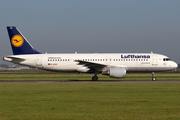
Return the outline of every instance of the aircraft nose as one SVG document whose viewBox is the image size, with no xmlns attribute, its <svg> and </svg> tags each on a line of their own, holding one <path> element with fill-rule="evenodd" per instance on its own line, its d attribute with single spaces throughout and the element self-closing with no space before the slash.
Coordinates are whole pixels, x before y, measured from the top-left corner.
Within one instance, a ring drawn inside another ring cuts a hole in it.
<svg viewBox="0 0 180 120">
<path fill-rule="evenodd" d="M 178 67 L 178 64 L 174 62 L 173 61 L 172 67 L 175 69 Z"/>
</svg>

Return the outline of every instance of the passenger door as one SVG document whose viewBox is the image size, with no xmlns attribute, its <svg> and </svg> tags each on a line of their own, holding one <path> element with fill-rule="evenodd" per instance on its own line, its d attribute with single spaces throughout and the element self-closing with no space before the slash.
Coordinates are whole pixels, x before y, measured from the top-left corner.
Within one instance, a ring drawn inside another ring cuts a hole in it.
<svg viewBox="0 0 180 120">
<path fill-rule="evenodd" d="M 38 66 L 42 66 L 42 56 L 40 55 L 38 55 L 36 59 L 36 65 Z"/>
<path fill-rule="evenodd" d="M 153 55 L 152 61 L 152 65 L 158 65 L 157 59 L 157 55 Z"/>
</svg>

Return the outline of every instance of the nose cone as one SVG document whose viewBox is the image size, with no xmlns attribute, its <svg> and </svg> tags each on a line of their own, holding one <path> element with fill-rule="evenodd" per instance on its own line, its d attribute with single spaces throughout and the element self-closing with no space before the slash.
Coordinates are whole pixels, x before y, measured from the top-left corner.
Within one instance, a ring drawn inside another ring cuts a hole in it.
<svg viewBox="0 0 180 120">
<path fill-rule="evenodd" d="M 178 66 L 178 64 L 174 62 L 173 61 L 171 65 L 172 69 L 176 69 Z"/>
</svg>

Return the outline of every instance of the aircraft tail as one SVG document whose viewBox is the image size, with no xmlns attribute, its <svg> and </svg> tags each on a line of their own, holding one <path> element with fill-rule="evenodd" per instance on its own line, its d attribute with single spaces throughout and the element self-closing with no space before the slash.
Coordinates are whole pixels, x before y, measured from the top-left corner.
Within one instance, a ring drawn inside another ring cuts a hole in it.
<svg viewBox="0 0 180 120">
<path fill-rule="evenodd" d="M 10 42 L 12 47 L 12 49 L 14 55 L 29 54 L 42 54 L 40 53 L 33 48 L 33 47 L 27 40 L 23 35 L 16 27 L 12 26 L 8 27 L 7 26 L 7 30 L 9 35 Z"/>
</svg>

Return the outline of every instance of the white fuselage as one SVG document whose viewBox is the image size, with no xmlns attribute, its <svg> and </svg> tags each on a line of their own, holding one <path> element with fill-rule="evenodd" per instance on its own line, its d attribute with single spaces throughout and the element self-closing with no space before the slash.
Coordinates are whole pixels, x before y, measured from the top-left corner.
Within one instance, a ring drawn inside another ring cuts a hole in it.
<svg viewBox="0 0 180 120">
<path fill-rule="evenodd" d="M 177 68 L 177 64 L 169 59 L 167 58 L 169 57 L 160 54 L 146 53 L 118 53 L 108 54 L 110 53 L 104 54 L 78 54 L 74 53 L 76 54 L 38 54 L 16 55 L 8 56 L 4 57 L 4 60 L 18 64 L 40 69 L 56 71 L 73 72 L 87 72 L 89 68 L 88 68 L 83 65 L 79 65 L 77 61 L 74 60 L 79 60 L 97 64 L 106 65 L 107 68 L 116 67 L 122 67 L 126 68 L 126 71 L 147 71 L 151 72 L 162 71 L 172 70 L 176 68 Z"/>
</svg>

